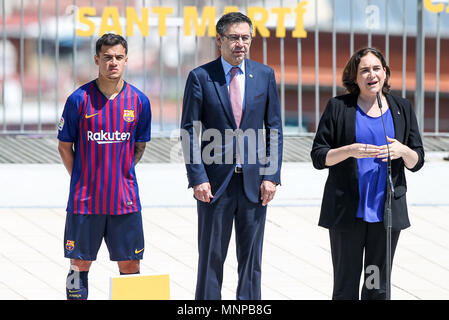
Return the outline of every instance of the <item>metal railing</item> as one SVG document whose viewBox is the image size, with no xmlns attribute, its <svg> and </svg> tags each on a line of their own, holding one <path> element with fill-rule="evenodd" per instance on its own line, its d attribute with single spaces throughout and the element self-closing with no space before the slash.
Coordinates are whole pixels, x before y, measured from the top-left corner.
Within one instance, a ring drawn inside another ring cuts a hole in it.
<svg viewBox="0 0 449 320">
<path fill-rule="evenodd" d="M 94 45 L 104 6 L 119 8 L 122 27 L 126 8 L 133 7 L 139 13 L 144 8 L 168 6 L 173 8 L 173 14 L 167 16 L 167 36 L 157 35 L 157 15 L 150 15 L 149 23 L 150 35 L 143 36 L 137 32 L 131 37 L 125 36 L 130 44 L 130 55 L 134 62 L 126 71 L 125 78 L 149 95 L 153 111 L 153 130 L 156 135 L 168 136 L 179 124 L 184 83 L 189 70 L 216 57 L 217 53 L 213 36 L 184 36 L 183 10 L 185 6 L 196 6 L 200 21 L 202 12 L 206 6 L 216 7 L 216 20 L 227 6 L 236 6 L 245 13 L 248 7 L 263 7 L 271 17 L 265 24 L 273 35 L 279 18 L 270 8 L 295 8 L 299 1 L 225 1 L 214 0 L 158 1 L 143 0 L 109 1 L 101 7 L 92 0 L 12 1 L 1 0 L 2 41 L 1 50 L 1 134 L 54 134 L 66 97 L 76 88 L 96 76 L 93 63 Z M 275 68 L 279 86 L 282 115 L 287 134 L 310 135 L 314 133 L 324 106 L 323 99 L 343 93 L 340 83 L 343 55 L 346 61 L 356 49 L 363 46 L 379 46 L 394 71 L 393 89 L 399 94 L 413 101 L 421 130 L 426 134 L 447 135 L 449 131 L 449 112 L 447 106 L 449 102 L 449 66 L 441 61 L 441 46 L 449 42 L 449 14 L 444 3 L 442 11 L 436 2 L 431 3 L 437 12 L 431 12 L 424 0 L 363 0 L 309 0 L 303 22 L 307 33 L 307 38 L 292 38 L 292 26 L 296 21 L 293 13 L 285 16 L 287 29 L 286 38 L 279 38 L 279 46 L 274 45 L 274 37 L 265 38 L 257 34 L 252 47 L 259 43 L 260 52 L 251 51 L 251 57 L 258 56 L 260 61 Z M 89 6 L 97 8 L 96 17 L 90 17 L 96 26 L 95 36 L 79 37 L 76 31 L 80 26 L 77 15 L 77 7 Z M 348 39 L 349 43 L 344 52 L 339 43 Z M 331 53 L 330 68 L 325 60 L 327 50 Z M 435 50 L 427 50 L 428 41 L 435 43 Z M 279 54 L 279 61 L 273 61 L 274 53 Z M 425 69 L 430 63 L 432 71 L 427 74 Z M 414 52 L 409 46 L 415 41 Z M 331 38 L 329 45 L 323 40 Z M 410 70 L 413 61 L 415 70 Z M 431 88 L 426 82 L 435 84 Z M 296 49 L 296 55 L 289 54 Z M 311 53 L 314 59 L 309 61 Z M 326 76 L 331 73 L 331 80 Z"/>
</svg>

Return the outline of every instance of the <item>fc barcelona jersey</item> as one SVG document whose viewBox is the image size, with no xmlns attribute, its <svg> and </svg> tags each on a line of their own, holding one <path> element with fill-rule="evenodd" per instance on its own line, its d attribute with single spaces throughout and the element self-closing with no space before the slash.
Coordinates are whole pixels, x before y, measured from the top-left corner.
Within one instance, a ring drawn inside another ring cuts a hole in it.
<svg viewBox="0 0 449 320">
<path fill-rule="evenodd" d="M 148 142 L 151 137 L 151 111 L 149 99 L 135 87 L 125 82 L 121 91 L 114 99 L 109 100 L 102 94 L 94 80 L 80 87 L 68 97 L 58 128 L 58 140 L 74 143 L 75 156 L 71 179 L 67 211 L 77 214 L 105 214 L 118 215 L 141 211 L 141 206 L 134 165 L 134 152 L 135 142 Z"/>
</svg>

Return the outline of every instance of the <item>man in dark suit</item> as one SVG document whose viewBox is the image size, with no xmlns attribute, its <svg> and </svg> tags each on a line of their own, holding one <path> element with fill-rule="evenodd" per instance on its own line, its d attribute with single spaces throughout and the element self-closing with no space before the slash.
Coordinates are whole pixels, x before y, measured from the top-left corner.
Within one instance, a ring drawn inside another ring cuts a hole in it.
<svg viewBox="0 0 449 320">
<path fill-rule="evenodd" d="M 274 71 L 268 67 L 245 58 L 252 40 L 252 22 L 247 16 L 235 12 L 224 15 L 216 24 L 216 42 L 221 53 L 219 58 L 191 71 L 188 77 L 184 94 L 181 128 L 181 137 L 189 184 L 197 201 L 199 255 L 196 299 L 221 299 L 221 291 L 224 265 L 234 220 L 235 226 L 238 272 L 237 299 L 261 299 L 261 270 L 262 248 L 267 204 L 273 199 L 277 186 L 280 182 L 280 171 L 282 159 L 282 122 Z M 198 147 L 198 139 L 201 131 L 201 148 Z"/>
</svg>

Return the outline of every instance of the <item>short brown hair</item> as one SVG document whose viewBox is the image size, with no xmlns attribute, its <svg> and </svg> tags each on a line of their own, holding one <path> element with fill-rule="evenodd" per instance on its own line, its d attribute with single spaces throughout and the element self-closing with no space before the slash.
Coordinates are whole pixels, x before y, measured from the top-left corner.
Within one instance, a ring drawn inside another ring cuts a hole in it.
<svg viewBox="0 0 449 320">
<path fill-rule="evenodd" d="M 125 50 L 125 54 L 129 53 L 128 52 L 128 47 L 126 39 L 125 39 L 121 36 L 117 34 L 109 33 L 107 33 L 97 40 L 96 45 L 96 55 L 99 56 L 101 51 L 102 46 L 112 46 L 119 45 L 119 44 L 123 46 Z"/>
<path fill-rule="evenodd" d="M 383 86 L 382 91 L 384 93 L 388 93 L 390 90 L 389 80 L 390 76 L 390 69 L 385 60 L 383 55 L 380 50 L 370 47 L 366 47 L 361 49 L 354 53 L 347 63 L 343 71 L 342 80 L 343 85 L 349 93 L 357 95 L 361 92 L 356 82 L 358 67 L 362 58 L 369 53 L 371 53 L 377 57 L 381 62 L 383 68 L 385 68 L 386 76 Z"/>
</svg>

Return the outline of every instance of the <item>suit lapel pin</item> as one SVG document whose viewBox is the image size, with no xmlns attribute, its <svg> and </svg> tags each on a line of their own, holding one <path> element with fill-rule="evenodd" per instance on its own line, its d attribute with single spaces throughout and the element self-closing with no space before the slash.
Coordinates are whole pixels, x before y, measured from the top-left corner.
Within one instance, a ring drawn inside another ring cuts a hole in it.
<svg viewBox="0 0 449 320">
<path fill-rule="evenodd" d="M 400 111 L 398 110 L 397 114 L 398 112 L 398 115 L 400 115 Z"/>
<path fill-rule="evenodd" d="M 248 75 L 250 76 L 248 77 L 253 78 L 253 75 L 251 74 Z"/>
</svg>

